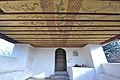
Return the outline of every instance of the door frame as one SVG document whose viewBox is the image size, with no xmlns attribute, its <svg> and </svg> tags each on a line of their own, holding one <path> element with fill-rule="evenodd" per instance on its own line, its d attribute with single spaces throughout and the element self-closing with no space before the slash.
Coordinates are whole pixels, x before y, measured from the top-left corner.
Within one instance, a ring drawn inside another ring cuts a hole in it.
<svg viewBox="0 0 120 80">
<path fill-rule="evenodd" d="M 60 71 L 58 70 L 57 69 L 57 54 L 58 56 L 57 52 L 58 50 L 62 50 L 64 52 L 64 56 L 63 54 L 64 57 L 64 61 L 65 60 L 63 64 L 64 66 L 65 64 L 65 69 L 62 71 L 67 71 L 67 62 L 66 55 L 66 51 L 65 50 L 61 48 L 57 48 L 55 52 L 55 71 Z"/>
</svg>

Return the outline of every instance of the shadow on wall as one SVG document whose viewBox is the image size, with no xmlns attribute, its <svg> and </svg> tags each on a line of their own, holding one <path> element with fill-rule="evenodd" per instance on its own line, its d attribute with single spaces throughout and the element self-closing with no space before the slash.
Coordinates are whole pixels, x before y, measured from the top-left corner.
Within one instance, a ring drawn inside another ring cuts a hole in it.
<svg viewBox="0 0 120 80">
<path fill-rule="evenodd" d="M 76 72 L 75 77 L 73 77 L 73 80 L 94 80 L 94 71 L 92 69 L 88 71 L 83 71 L 79 73 L 77 73 Z"/>
<path fill-rule="evenodd" d="M 72 80 L 94 80 L 95 72 L 94 73 L 94 68 L 85 68 L 75 67 L 71 67 L 68 69 L 69 71 L 68 70 L 70 78 Z"/>
</svg>

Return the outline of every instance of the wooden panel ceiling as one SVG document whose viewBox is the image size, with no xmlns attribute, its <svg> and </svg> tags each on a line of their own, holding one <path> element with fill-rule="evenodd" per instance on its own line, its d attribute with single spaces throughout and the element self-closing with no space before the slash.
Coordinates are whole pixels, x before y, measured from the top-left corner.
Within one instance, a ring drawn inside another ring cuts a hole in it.
<svg viewBox="0 0 120 80">
<path fill-rule="evenodd" d="M 1 8 L 0 15 L 0 37 L 15 43 L 19 42 L 20 43 L 25 43 L 30 44 L 36 47 L 82 47 L 86 45 L 87 44 L 98 44 L 102 42 L 102 43 L 109 40 L 110 39 L 115 36 L 120 36 L 120 1 L 110 1 L 90 0 L 1 0 L 0 3 L 0 10 Z"/>
</svg>

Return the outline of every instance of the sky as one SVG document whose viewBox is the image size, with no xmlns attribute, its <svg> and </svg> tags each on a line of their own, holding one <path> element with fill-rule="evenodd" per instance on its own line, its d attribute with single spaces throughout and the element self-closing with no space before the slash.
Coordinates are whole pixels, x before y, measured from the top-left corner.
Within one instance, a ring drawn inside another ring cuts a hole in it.
<svg viewBox="0 0 120 80">
<path fill-rule="evenodd" d="M 0 55 L 7 56 L 11 55 L 14 47 L 14 44 L 0 38 Z"/>
</svg>

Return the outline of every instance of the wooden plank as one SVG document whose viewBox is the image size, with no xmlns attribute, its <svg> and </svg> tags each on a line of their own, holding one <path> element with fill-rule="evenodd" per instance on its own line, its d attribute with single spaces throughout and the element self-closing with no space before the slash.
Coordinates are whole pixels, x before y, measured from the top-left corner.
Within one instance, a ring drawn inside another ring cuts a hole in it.
<svg viewBox="0 0 120 80">
<path fill-rule="evenodd" d="M 98 42 L 85 42 L 81 43 L 73 42 L 75 43 L 65 42 L 67 43 L 59 42 L 52 42 L 48 43 L 50 42 L 46 43 L 40 42 L 42 43 L 38 42 L 40 43 L 34 42 L 35 43 L 31 42 L 27 43 L 29 42 L 20 42 L 23 44 L 34 44 L 38 45 L 36 44 L 41 45 L 76 45 L 80 44 L 78 45 L 83 44 L 97 44 L 102 43 L 100 41 Z"/>
<path fill-rule="evenodd" d="M 46 20 L 46 17 L 48 17 L 47 20 L 71 20 L 69 19 L 74 20 L 120 20 L 120 15 L 90 15 L 88 14 L 86 15 L 82 14 L 84 15 L 79 14 L 73 14 L 75 15 L 77 16 L 76 19 L 74 19 L 70 17 L 61 19 L 62 18 L 58 18 L 60 14 L 55 14 L 54 16 L 56 17 L 52 18 L 49 18 L 48 15 L 51 16 L 49 15 L 54 15 L 52 14 L 29 14 L 25 13 L 27 14 L 8 14 L 0 15 L 0 19 L 1 21 L 4 20 L 11 20 L 9 21 L 14 20 L 24 20 L 22 21 L 27 20 Z M 67 16 L 65 15 L 69 16 L 74 15 L 72 14 L 66 14 L 68 13 L 64 14 L 61 14 L 61 16 Z"/>
<path fill-rule="evenodd" d="M 12 43 L 17 43 L 19 42 L 15 40 L 1 33 L 0 34 L 0 38 Z"/>
<path fill-rule="evenodd" d="M 100 37 L 102 38 L 98 37 L 87 37 L 89 38 L 85 37 L 72 37 L 66 38 L 56 37 L 58 38 L 52 37 L 44 37 L 46 38 L 42 37 L 35 37 L 37 38 L 33 37 L 35 38 L 28 37 L 24 38 L 26 37 L 14 37 L 15 40 L 20 39 L 44 39 L 42 40 L 47 39 L 106 39 L 106 40 L 112 37 Z"/>
<path fill-rule="evenodd" d="M 90 25 L 92 24 L 88 25 L 81 24 L 79 25 L 56 25 L 58 26 L 54 25 L 49 25 L 41 26 L 43 25 L 39 26 L 33 26 L 35 25 L 31 26 L 33 25 L 27 26 L 24 25 L 24 26 L 13 25 L 15 26 L 7 25 L 0 25 L 0 27 L 12 27 L 14 28 L 19 27 L 17 28 L 22 27 L 20 28 L 29 27 L 49 27 L 47 28 L 52 27 L 50 28 L 55 27 L 120 27 L 120 25 L 108 25 L 110 24 L 106 25 L 107 24 L 103 25 Z"/>
<path fill-rule="evenodd" d="M 53 19 L 47 20 L 49 19 L 41 20 L 29 20 L 31 19 L 23 20 L 25 19 L 21 20 L 17 20 L 11 19 L 12 20 L 8 19 L 10 20 L 5 19 L 7 20 L 0 20 L 1 21 L 11 21 L 9 22 L 14 21 L 16 22 L 21 21 L 35 21 L 33 22 L 39 21 L 40 23 L 40 21 L 44 22 L 45 21 L 49 22 L 53 21 L 54 23 L 54 21 L 59 22 L 59 21 L 66 22 L 104 22 L 102 23 L 107 22 L 120 22 L 120 20 L 82 20 L 72 19 L 60 20 L 51 20 Z"/>
<path fill-rule="evenodd" d="M 58 42 L 54 43 L 56 42 L 44 43 L 41 42 L 41 43 L 36 42 L 20 42 L 23 44 L 30 44 L 43 45 L 74 45 L 87 44 L 98 44 L 102 42 L 89 42 L 77 43 L 73 43 L 65 42 L 67 43 Z"/>
<path fill-rule="evenodd" d="M 31 41 L 24 41 L 20 40 L 22 41 L 19 40 L 19 42 L 34 42 L 32 43 L 36 42 L 40 43 L 39 42 L 43 43 L 42 42 L 46 43 L 50 43 L 54 41 L 55 41 L 56 42 L 60 42 L 64 41 L 65 39 L 61 40 L 53 40 L 53 41 L 51 40 L 43 40 L 45 41 L 41 40 L 39 40 L 35 41 L 37 40 Z M 76 43 L 89 42 L 96 42 L 105 41 L 103 40 L 84 40 L 86 41 L 80 40 L 66 40 L 68 42 L 72 43 L 76 42 Z"/>
<path fill-rule="evenodd" d="M 51 47 L 71 47 L 69 46 L 74 47 L 81 47 L 81 45 L 85 44 L 84 45 L 86 44 L 82 43 L 84 44 L 80 43 L 82 44 L 59 44 L 61 43 L 57 44 L 52 44 L 54 43 L 48 44 L 40 44 L 36 43 L 32 43 L 30 44 L 37 47 L 39 46 L 43 47 L 41 46 L 45 46 L 48 47 L 46 46 Z M 98 43 L 87 43 L 90 44 L 100 44 Z M 24 43 L 22 44 L 26 44 L 28 43 Z"/>
<path fill-rule="evenodd" d="M 2 32 L 3 34 L 10 35 L 58 35 L 56 34 L 61 35 L 59 34 L 64 35 L 62 34 L 66 35 L 75 35 L 86 34 L 84 35 L 89 34 L 101 34 L 105 35 L 106 34 L 111 34 L 109 35 L 114 34 L 120 34 L 120 31 L 75 31 L 77 32 L 73 31 L 75 32 L 72 31 L 68 34 L 69 33 L 61 32 L 63 33 L 57 32 L 18 32 L 20 31 L 16 32 L 10 32 L 6 31 L 8 32 Z"/>
<path fill-rule="evenodd" d="M 74 44 L 72 45 L 81 44 L 98 44 L 102 42 L 103 41 L 91 42 L 59 42 L 53 41 L 55 42 L 22 42 L 20 43 L 27 44 L 33 44 L 37 43 L 35 44 L 46 45 L 54 45 L 52 44 L 56 45 L 63 44 L 63 45 Z"/>
<path fill-rule="evenodd" d="M 81 27 L 54 27 L 56 29 L 53 29 L 53 27 L 49 27 L 54 30 L 61 30 L 59 31 L 64 30 L 68 30 L 68 28 L 71 28 L 71 30 L 90 30 L 88 31 L 93 30 L 120 30 L 120 26 L 118 27 L 113 27 L 115 26 L 111 27 L 101 27 L 103 28 L 99 27 L 83 27 L 79 26 Z M 34 30 L 33 31 L 41 30 L 39 31 L 44 30 L 49 30 L 49 28 L 47 27 L 0 27 L 1 32 L 3 30 L 4 31 L 8 30 L 6 31 L 12 31 L 10 30 L 15 31 L 15 30 L 19 31 L 17 30 L 22 31 L 22 30 L 25 31 L 23 30 L 27 31 L 32 30 L 30 31 Z"/>
<path fill-rule="evenodd" d="M 57 14 L 61 15 L 59 14 L 64 14 L 77 15 L 107 15 L 105 16 L 109 15 L 111 16 L 118 15 L 116 16 L 120 15 L 119 11 L 118 13 L 114 12 L 108 13 L 110 12 L 97 12 L 99 13 L 91 12 L 63 12 L 65 11 L 61 12 L 45 12 L 41 11 L 43 12 L 37 12 L 39 11 L 35 12 L 30 11 L 32 12 L 24 12 L 20 11 L 22 12 L 5 12 L 4 15 L 16 15 L 29 14 L 27 15 L 31 14 L 29 15 L 34 14 L 32 15 L 41 14 L 48 14 L 46 15 L 55 14 L 53 15 Z"/>
<path fill-rule="evenodd" d="M 55 40 L 57 41 L 18 41 L 21 43 L 34 43 L 43 44 L 56 43 L 60 43 L 67 44 L 65 43 L 76 44 L 80 44 L 85 43 L 83 44 L 94 43 L 100 43 L 105 41 L 101 40 L 103 41 L 66 41 L 68 40 L 59 41 Z"/>
<path fill-rule="evenodd" d="M 58 32 L 58 33 L 61 32 L 62 33 L 62 32 L 69 32 L 70 33 L 70 32 L 75 32 L 76 31 L 76 32 L 80 32 L 81 30 L 72 30 L 72 29 L 69 29 L 69 30 L 0 30 L 0 32 L 33 32 L 34 33 L 34 32 L 38 32 L 39 33 L 40 32 L 41 33 L 41 32 L 48 33 L 49 32 L 51 33 L 51 32 Z M 103 30 L 84 30 L 84 31 L 103 31 Z M 109 31 L 109 30 L 106 30 L 106 31 Z M 119 31 L 118 29 L 117 31 Z M 83 31 L 83 30 L 82 30 Z M 105 31 L 105 30 L 104 30 Z"/>
<path fill-rule="evenodd" d="M 16 39 L 14 40 L 23 41 L 47 41 L 51 40 L 54 41 L 59 40 L 57 41 L 61 40 L 60 41 L 65 39 L 50 39 L 52 38 L 46 39 L 41 39 L 43 38 L 39 39 Z M 103 39 L 99 38 L 101 39 L 97 38 L 99 39 L 66 39 L 69 41 L 73 41 L 71 40 L 76 41 L 99 41 L 103 40 L 104 41 L 108 39 Z"/>
<path fill-rule="evenodd" d="M 36 44 L 32 44 L 32 46 L 36 47 L 40 47 L 45 48 L 43 47 L 47 48 L 51 48 L 62 47 L 60 48 L 64 47 L 71 48 L 76 48 L 77 46 L 77 48 L 85 46 L 87 44 L 83 44 L 71 45 L 42 45 L 38 44 L 40 45 Z"/>
<path fill-rule="evenodd" d="M 20 34 L 7 34 L 10 36 L 26 36 L 24 35 L 31 36 L 49 36 L 47 37 L 52 36 L 59 36 L 57 37 L 62 36 L 64 36 L 62 37 L 67 36 L 84 36 L 82 35 L 87 36 L 99 36 L 104 35 L 102 36 L 106 35 L 104 36 L 110 36 L 115 35 L 120 33 L 115 33 L 117 34 L 31 34 L 33 35 L 29 34 L 25 34 L 21 35 L 22 34 L 18 35 Z"/>
<path fill-rule="evenodd" d="M 113 37 L 109 39 L 102 42 L 101 43 L 101 44 L 105 44 L 117 39 L 118 41 L 120 38 L 120 34 L 116 35 Z"/>
<path fill-rule="evenodd" d="M 59 41 L 55 41 L 53 42 L 22 42 L 20 43 L 27 44 L 35 44 L 33 43 L 44 45 L 48 45 L 52 44 L 50 45 L 55 44 L 53 45 L 66 44 L 66 45 L 69 44 L 75 44 L 73 45 L 78 44 L 97 44 L 102 42 L 103 41 L 98 41 L 94 42 L 96 41 L 90 42 L 69 42 L 65 41 L 57 42 Z"/>
<path fill-rule="evenodd" d="M 32 41 L 64 41 L 64 39 L 57 39 L 59 40 L 55 39 L 51 39 L 45 40 L 39 39 L 36 39 L 32 40 L 17 40 L 22 42 L 23 41 L 29 41 L 27 42 Z M 89 40 L 83 39 L 84 40 L 80 39 L 76 40 L 78 39 L 74 40 L 76 39 L 71 40 L 73 39 L 67 39 L 67 41 L 74 41 L 72 42 L 77 41 L 104 41 L 106 39 L 99 39 L 101 40 L 93 39 L 95 40 L 91 39 L 93 40 Z"/>
<path fill-rule="evenodd" d="M 64 38 L 62 39 L 67 38 L 108 38 L 115 36 L 116 35 L 73 35 L 75 36 L 69 35 L 70 36 L 68 37 L 68 35 L 60 35 L 62 36 L 54 35 L 52 36 L 48 35 L 36 35 L 38 36 L 32 35 L 20 35 L 22 36 L 18 35 L 20 36 L 16 35 L 18 36 L 14 35 L 6 35 L 12 38 Z"/>
<path fill-rule="evenodd" d="M 50 21 L 0 21 L 0 26 L 47 26 L 47 24 L 45 23 L 50 22 Z M 101 25 L 99 26 L 104 25 L 108 26 L 106 25 L 112 25 L 119 26 L 120 24 L 120 22 L 112 22 L 114 21 L 108 22 L 103 21 L 105 22 L 99 22 L 89 21 L 91 22 L 86 21 L 80 22 L 82 21 L 76 21 L 78 22 L 74 21 L 62 21 L 62 25 L 61 23 L 61 26 L 66 24 L 63 23 L 66 22 L 70 23 L 65 25 L 68 26 L 79 26 L 83 25 L 84 26 L 89 25 L 93 26 L 91 25 Z M 57 23 L 55 24 L 50 23 L 49 26 L 58 26 L 57 22 L 58 23 L 59 22 L 61 22 L 61 21 L 53 21 L 51 22 L 55 22 Z M 70 25 L 71 22 L 74 22 L 74 24 L 72 25 Z"/>
<path fill-rule="evenodd" d="M 49 34 L 45 35 L 47 34 L 37 35 L 34 34 L 30 35 L 16 35 L 12 34 L 14 35 L 7 35 L 10 36 L 27 36 L 25 37 L 29 36 L 33 37 L 34 36 L 39 36 L 37 37 L 41 36 L 40 37 L 44 36 L 49 37 L 50 36 L 54 36 L 58 37 L 59 36 L 63 37 L 68 36 L 113 36 L 117 34 L 103 34 L 105 35 L 101 34 L 77 34 L 79 35 L 75 34 L 50 34 L 52 35 Z"/>
<path fill-rule="evenodd" d="M 4 30 L 0 30 L 1 33 L 9 35 L 65 35 L 63 34 L 68 35 L 75 35 L 86 34 L 84 35 L 90 34 L 90 35 L 94 34 L 98 35 L 101 34 L 106 35 L 111 34 L 109 35 L 116 34 L 120 34 L 120 31 L 119 30 L 115 31 L 110 30 L 109 32 L 109 30 L 103 31 L 101 30 L 97 31 L 98 30 L 94 31 L 96 30 L 92 31 L 87 30 L 89 31 L 85 30 L 81 31 L 82 30 L 61 30 L 63 31 L 57 30 L 56 31 L 54 30 L 49 31 L 51 30 L 46 30 L 38 31 L 40 30 L 36 31 L 30 31 L 32 30 L 28 31 L 9 31 L 5 30 L 4 32 Z"/>
</svg>

